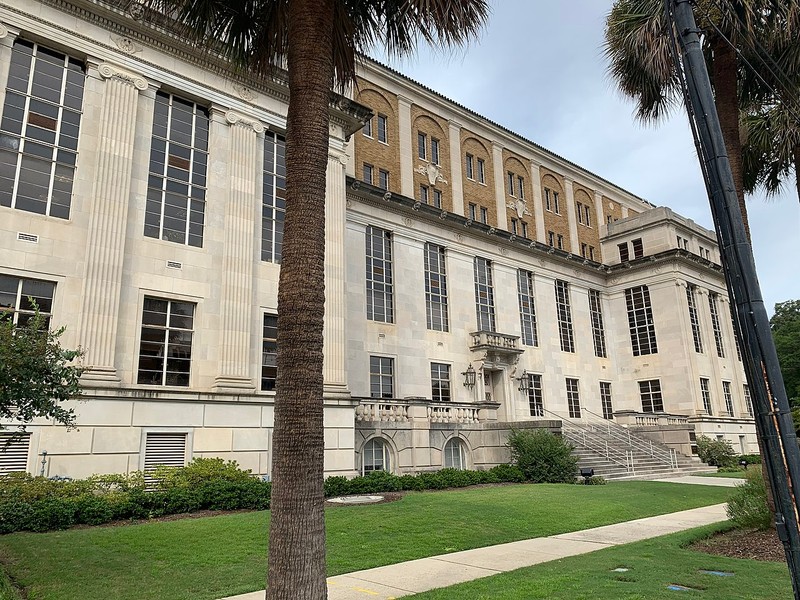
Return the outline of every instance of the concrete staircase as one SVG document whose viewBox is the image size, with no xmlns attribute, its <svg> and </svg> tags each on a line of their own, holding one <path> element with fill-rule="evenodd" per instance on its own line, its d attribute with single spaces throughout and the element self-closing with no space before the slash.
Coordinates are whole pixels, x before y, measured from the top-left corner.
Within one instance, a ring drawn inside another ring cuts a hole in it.
<svg viewBox="0 0 800 600">
<path fill-rule="evenodd" d="M 594 474 L 610 480 L 637 479 L 651 479 L 716 471 L 716 469 L 682 454 L 667 446 L 630 432 L 628 429 L 588 411 L 582 410 L 582 419 L 572 419 L 557 415 L 562 421 L 562 436 L 576 447 L 572 454 L 578 457 L 579 468 L 594 468 Z"/>
</svg>

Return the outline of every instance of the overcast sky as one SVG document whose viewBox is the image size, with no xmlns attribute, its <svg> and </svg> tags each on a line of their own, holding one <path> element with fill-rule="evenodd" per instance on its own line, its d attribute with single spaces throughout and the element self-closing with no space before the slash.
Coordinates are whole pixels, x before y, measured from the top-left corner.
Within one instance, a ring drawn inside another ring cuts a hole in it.
<svg viewBox="0 0 800 600">
<path fill-rule="evenodd" d="M 387 61 L 385 56 L 374 56 L 406 75 L 656 205 L 665 205 L 713 231 L 713 222 L 692 139 L 682 107 L 670 119 L 656 126 L 645 126 L 633 120 L 634 104 L 617 92 L 606 73 L 606 62 L 602 55 L 604 21 L 612 0 L 572 0 L 568 2 L 533 0 L 494 0 L 489 24 L 479 39 L 466 49 L 453 52 L 431 51 L 423 46 L 413 59 Z M 800 298 L 800 270 L 797 265 L 800 246 L 800 206 L 791 181 L 779 198 L 767 201 L 760 197 L 749 198 L 748 205 L 755 255 L 765 304 L 770 315 L 776 302 Z"/>
</svg>

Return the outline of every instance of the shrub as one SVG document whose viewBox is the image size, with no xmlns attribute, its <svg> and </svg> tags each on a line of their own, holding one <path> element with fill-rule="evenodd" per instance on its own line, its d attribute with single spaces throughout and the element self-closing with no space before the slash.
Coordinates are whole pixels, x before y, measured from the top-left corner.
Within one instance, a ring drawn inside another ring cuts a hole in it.
<svg viewBox="0 0 800 600">
<path fill-rule="evenodd" d="M 748 469 L 745 483 L 735 487 L 726 509 L 728 517 L 737 527 L 746 528 L 768 529 L 773 525 L 767 501 L 767 494 L 760 468 Z"/>
<path fill-rule="evenodd" d="M 706 436 L 702 435 L 697 438 L 698 456 L 700 460 L 712 466 L 724 467 L 735 466 L 736 462 L 736 454 L 729 441 L 723 440 L 714 440 Z"/>
<path fill-rule="evenodd" d="M 577 458 L 571 454 L 574 448 L 562 438 L 544 430 L 527 431 L 512 430 L 507 444 L 511 451 L 512 464 L 520 468 L 524 475 L 526 480 L 536 483 L 573 483 L 578 473 Z"/>
<path fill-rule="evenodd" d="M 502 464 L 494 467 L 487 471 L 489 475 L 487 479 L 486 483 L 502 483 L 506 482 L 513 483 L 523 483 L 526 479 L 525 474 L 519 466 L 507 464 Z"/>
<path fill-rule="evenodd" d="M 236 461 L 225 461 L 220 458 L 196 458 L 184 467 L 171 467 L 163 466 L 157 467 L 152 475 L 157 487 L 164 489 L 172 487 L 189 487 L 211 481 L 219 481 L 242 482 L 253 478 L 251 471 L 240 469 Z"/>
<path fill-rule="evenodd" d="M 585 478 L 583 483 L 587 485 L 606 485 L 607 480 L 601 476 L 592 476 L 588 478 Z"/>
<path fill-rule="evenodd" d="M 330 476 L 324 480 L 324 497 L 337 497 L 349 494 L 350 485 L 349 484 L 349 480 L 343 476 Z"/>
<path fill-rule="evenodd" d="M 761 460 L 761 456 L 758 454 L 742 454 L 737 457 L 736 462 L 738 465 L 742 461 L 746 462 L 749 465 L 760 465 L 762 461 Z"/>
</svg>

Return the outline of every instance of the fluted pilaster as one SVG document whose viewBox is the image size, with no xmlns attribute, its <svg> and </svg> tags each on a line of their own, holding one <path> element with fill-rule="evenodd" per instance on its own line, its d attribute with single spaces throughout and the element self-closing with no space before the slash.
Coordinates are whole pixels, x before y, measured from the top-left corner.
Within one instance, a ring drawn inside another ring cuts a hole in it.
<svg viewBox="0 0 800 600">
<path fill-rule="evenodd" d="M 324 340 L 324 388 L 326 396 L 349 397 L 346 369 L 345 292 L 345 220 L 346 214 L 345 157 L 332 154 L 328 158 L 325 220 L 325 291 Z"/>
<path fill-rule="evenodd" d="M 412 140 L 411 107 L 412 104 L 410 100 L 402 96 L 398 96 L 399 120 L 399 140 L 401 180 L 401 194 L 407 197 L 412 198 L 416 197 L 414 186 L 413 161 L 414 160 Z"/>
<path fill-rule="evenodd" d="M 264 125 L 229 110 L 224 115 L 225 121 L 229 126 L 229 196 L 226 203 L 223 266 L 223 278 L 220 307 L 221 342 L 218 361 L 219 366 L 215 384 L 217 391 L 229 390 L 251 391 L 255 389 L 250 368 L 251 358 L 252 313 L 255 229 L 254 220 L 259 213 L 257 207 L 260 196 L 260 175 L 262 171 L 258 163 L 259 145 L 263 140 Z"/>
<path fill-rule="evenodd" d="M 97 139 L 97 154 L 87 241 L 79 332 L 80 343 L 85 352 L 84 363 L 89 368 L 83 378 L 90 380 L 119 381 L 114 363 L 120 296 L 123 273 L 123 262 L 127 213 L 130 194 L 139 93 L 148 89 L 149 84 L 144 77 L 107 63 L 97 65 L 96 71 L 102 82 L 102 100 Z"/>
<path fill-rule="evenodd" d="M 499 144 L 493 141 L 492 146 L 493 168 L 495 191 L 496 210 L 497 220 L 495 224 L 500 229 L 508 229 L 508 220 L 506 215 L 505 190 L 505 179 L 503 163 L 503 147 Z"/>
<path fill-rule="evenodd" d="M 462 162 L 464 159 L 461 148 L 461 125 L 454 121 L 449 121 L 448 125 L 449 131 L 451 170 L 452 210 L 455 214 L 464 215 L 463 179 L 462 176 Z"/>
<path fill-rule="evenodd" d="M 580 255 L 580 245 L 578 237 L 576 209 L 575 204 L 573 180 L 567 177 L 564 178 L 566 196 L 567 210 L 570 239 L 570 252 L 575 255 Z"/>
<path fill-rule="evenodd" d="M 540 165 L 534 161 L 530 161 L 531 181 L 533 196 L 533 204 L 536 232 L 535 230 L 536 242 L 545 243 L 545 221 L 542 194 L 542 189 L 540 169 Z"/>
</svg>

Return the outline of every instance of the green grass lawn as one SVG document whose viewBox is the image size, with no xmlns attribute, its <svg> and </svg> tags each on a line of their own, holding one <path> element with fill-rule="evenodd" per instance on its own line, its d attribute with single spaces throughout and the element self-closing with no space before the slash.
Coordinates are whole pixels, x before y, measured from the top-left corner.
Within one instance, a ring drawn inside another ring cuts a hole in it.
<svg viewBox="0 0 800 600">
<path fill-rule="evenodd" d="M 610 600 L 659 599 L 748 600 L 789 600 L 793 597 L 788 569 L 785 563 L 755 561 L 714 556 L 685 549 L 684 545 L 723 527 L 716 525 L 559 560 L 409 597 L 409 600 L 533 600 L 537 599 L 560 600 Z M 732 572 L 733 576 L 723 577 L 700 573 L 701 570 Z M 672 591 L 666 588 L 671 584 L 679 584 L 697 591 Z M 628 572 L 613 572 L 618 567 L 628 568 Z"/>
<path fill-rule="evenodd" d="M 656 482 L 621 482 L 600 486 L 562 485 L 518 485 L 408 494 L 396 502 L 371 506 L 338 507 L 327 510 L 328 546 L 328 572 L 332 575 L 460 550 L 571 531 L 726 501 L 731 489 Z M 42 534 L 20 533 L 0 537 L 0 555 L 12 577 L 40 600 L 208 600 L 264 588 L 268 511 L 203 518 L 117 527 L 88 528 Z"/>
<path fill-rule="evenodd" d="M 705 473 L 700 476 L 707 477 L 732 478 L 746 479 L 746 471 L 738 471 L 736 472 L 725 472 Z"/>
</svg>

